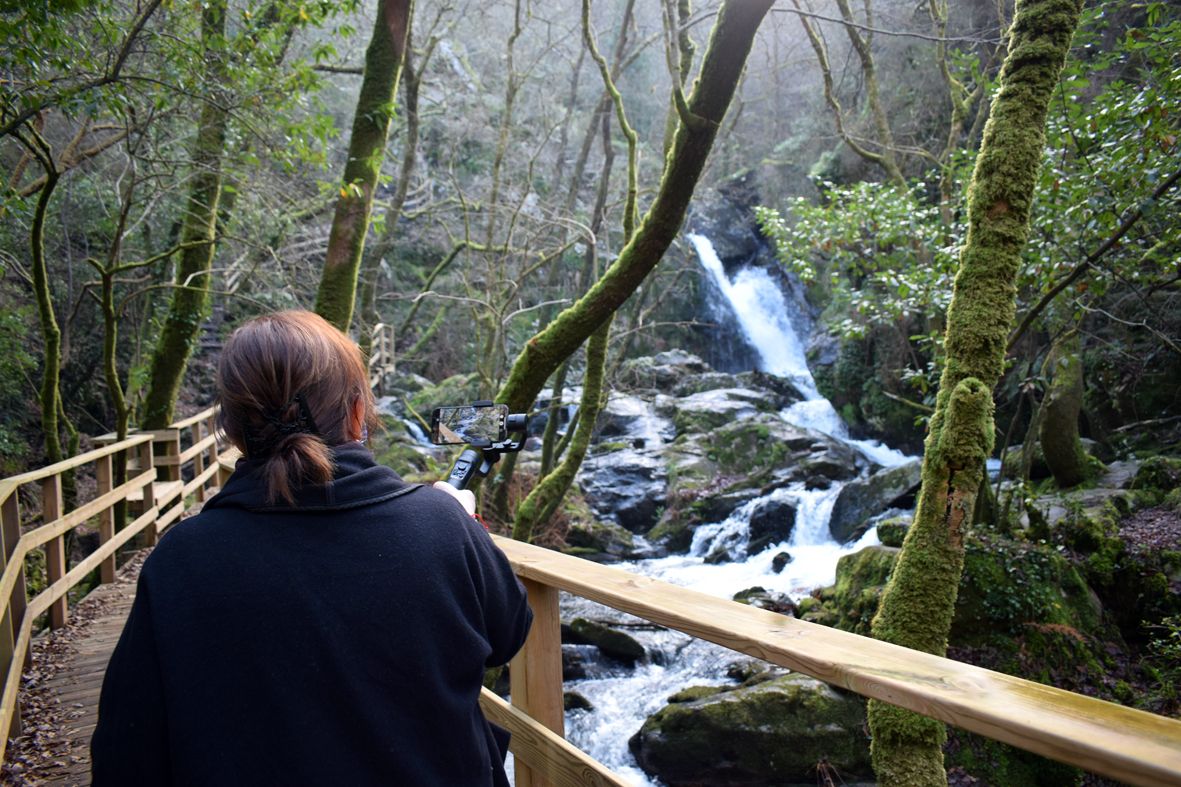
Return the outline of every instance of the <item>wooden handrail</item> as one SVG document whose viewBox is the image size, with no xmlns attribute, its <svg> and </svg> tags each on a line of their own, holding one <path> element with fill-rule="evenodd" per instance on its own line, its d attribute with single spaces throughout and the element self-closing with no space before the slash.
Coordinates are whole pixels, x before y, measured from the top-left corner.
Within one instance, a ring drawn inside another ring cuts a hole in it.
<svg viewBox="0 0 1181 787">
<path fill-rule="evenodd" d="M 771 612 L 509 539 L 494 537 L 521 578 L 583 597 L 867 696 L 885 701 L 1005 743 L 1106 776 L 1139 785 L 1181 785 L 1181 721 L 1167 718 Z M 561 683 L 549 688 L 560 698 Z"/>
<path fill-rule="evenodd" d="M 67 593 L 97 568 L 101 584 L 114 580 L 116 551 L 142 533 L 150 546 L 160 532 L 183 514 L 191 495 L 203 502 L 211 484 L 220 483 L 222 450 L 216 433 L 216 409 L 211 408 L 171 424 L 167 429 L 133 434 L 121 441 L 109 434 L 95 439 L 101 447 L 60 462 L 0 480 L 0 599 L 0 676 L 5 680 L 0 691 L 0 761 L 4 755 L 10 730 L 16 720 L 20 677 L 27 657 L 36 619 L 48 611 L 50 625 L 55 628 L 65 624 L 68 614 Z M 62 492 L 62 475 L 93 463 L 99 493 L 94 498 L 67 511 Z M 68 566 L 64 537 L 69 531 L 97 517 L 100 547 L 72 567 Z M 40 481 L 41 490 L 41 525 L 23 532 L 17 489 Z M 25 558 L 38 548 L 45 551 L 48 585 L 32 598 L 26 597 Z M 139 470 L 129 479 L 115 486 L 112 457 L 122 452 L 134 452 Z M 138 516 L 116 533 L 114 507 L 126 502 L 137 506 Z M 181 448 L 185 429 L 191 431 L 188 448 Z M 162 490 L 158 504 L 156 489 Z"/>
<path fill-rule="evenodd" d="M 1181 784 L 1181 722 L 785 616 L 513 540 L 493 536 L 529 590 L 536 618 L 530 636 L 511 666 L 512 707 L 485 690 L 480 702 L 489 718 L 513 731 L 518 785 L 620 785 L 626 782 L 562 739 L 562 689 L 557 592 L 566 591 L 870 697 L 895 704 L 968 730 L 1093 772 L 1141 785 Z M 172 457 L 204 455 L 199 451 L 179 449 L 180 428 L 152 435 L 139 435 L 56 465 L 0 481 L 6 560 L 0 591 L 12 629 L 6 642 L 0 626 L 0 669 L 6 678 L 0 697 L 0 730 L 8 730 L 14 717 L 21 669 L 31 640 L 33 620 L 60 603 L 70 588 L 96 567 L 109 565 L 117 549 L 142 531 L 154 534 L 175 517 L 188 494 L 214 477 L 222 484 L 238 457 L 236 449 L 216 451 L 210 462 L 185 485 L 176 503 L 162 512 L 151 495 L 155 466 L 84 505 L 12 540 L 10 522 L 20 517 L 14 492 L 21 484 L 45 480 L 89 461 L 97 461 L 101 480 L 103 464 L 117 451 L 138 448 L 149 465 L 153 441 L 172 441 Z M 142 488 L 145 509 L 130 526 L 104 537 L 100 548 L 24 604 L 23 565 L 26 553 L 53 541 L 85 519 L 108 512 L 115 502 Z M 188 426 L 210 421 L 211 412 L 188 420 Z M 159 469 L 180 472 L 179 461 Z M 193 443 L 205 444 L 209 439 L 196 434 Z M 7 741 L 0 735 L 0 759 Z"/>
</svg>

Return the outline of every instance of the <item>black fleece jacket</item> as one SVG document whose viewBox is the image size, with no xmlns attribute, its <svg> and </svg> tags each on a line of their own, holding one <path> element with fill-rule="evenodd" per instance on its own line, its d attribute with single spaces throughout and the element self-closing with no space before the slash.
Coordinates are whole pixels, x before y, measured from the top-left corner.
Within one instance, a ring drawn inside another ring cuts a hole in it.
<svg viewBox="0 0 1181 787">
<path fill-rule="evenodd" d="M 133 609 L 106 673 L 92 746 L 94 785 L 507 785 L 497 744 L 476 703 L 485 667 L 506 663 L 523 643 L 532 619 L 523 588 L 485 531 L 446 492 L 407 484 L 357 443 L 334 448 L 335 481 L 299 490 L 295 506 L 267 505 L 256 463 L 242 460 L 225 486 L 198 515 L 177 525 L 163 537 L 142 568 Z"/>
</svg>

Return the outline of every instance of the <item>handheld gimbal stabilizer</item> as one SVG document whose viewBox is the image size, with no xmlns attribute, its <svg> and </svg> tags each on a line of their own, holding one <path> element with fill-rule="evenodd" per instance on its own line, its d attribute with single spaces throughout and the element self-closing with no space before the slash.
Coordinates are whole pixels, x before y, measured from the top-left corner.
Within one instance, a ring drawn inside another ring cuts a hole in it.
<svg viewBox="0 0 1181 787">
<path fill-rule="evenodd" d="M 527 430 L 528 420 L 527 414 L 509 414 L 507 405 L 497 405 L 490 401 L 479 401 L 469 405 L 434 408 L 431 419 L 431 441 L 436 444 L 445 445 L 467 444 L 468 446 L 457 459 L 446 482 L 457 489 L 465 489 L 474 478 L 487 476 L 502 454 L 519 451 L 523 446 L 523 439 L 515 440 L 509 439 L 509 435 L 515 433 L 523 434 Z"/>
</svg>

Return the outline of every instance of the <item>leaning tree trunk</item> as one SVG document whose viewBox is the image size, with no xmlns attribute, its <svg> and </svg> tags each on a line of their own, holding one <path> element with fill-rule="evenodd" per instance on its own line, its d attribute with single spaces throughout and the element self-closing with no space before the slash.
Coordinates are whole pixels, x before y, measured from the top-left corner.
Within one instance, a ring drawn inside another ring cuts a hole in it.
<svg viewBox="0 0 1181 787">
<path fill-rule="evenodd" d="M 526 410 L 557 367 L 612 316 L 657 264 L 679 231 L 688 205 L 742 71 L 756 30 L 774 0 L 729 0 L 720 8 L 696 85 L 683 113 L 656 197 L 631 241 L 627 243 L 603 277 L 583 296 L 525 344 L 497 398 L 515 411 Z"/>
<path fill-rule="evenodd" d="M 202 18 L 202 39 L 205 52 L 205 79 L 210 89 L 201 109 L 193 156 L 193 172 L 180 237 L 181 251 L 168 313 L 154 349 L 150 364 L 149 380 L 140 421 L 143 429 L 161 429 L 171 422 L 186 368 L 208 308 L 222 178 L 222 165 L 229 114 L 221 88 L 226 78 L 226 51 L 223 43 L 226 33 L 226 0 L 212 0 L 204 6 Z"/>
<path fill-rule="evenodd" d="M 1007 339 L 1014 317 L 1018 266 L 1028 233 L 1031 204 L 1043 149 L 1046 111 L 1080 17 L 1082 0 L 1019 0 L 1011 32 L 1010 50 L 1000 74 L 998 90 L 976 164 L 969 199 L 969 228 L 949 310 L 946 337 L 947 361 L 925 445 L 921 490 L 914 519 L 871 629 L 876 638 L 925 652 L 944 655 L 962 569 L 964 529 L 970 524 L 985 458 L 991 453 L 994 432 L 992 391 L 1002 373 Z M 946 731 L 942 723 L 878 701 L 870 701 L 869 712 L 874 769 L 881 785 L 946 785 L 941 750 Z"/>
<path fill-rule="evenodd" d="M 410 22 L 412 0 L 380 0 L 372 36 L 366 52 L 364 74 L 355 112 L 346 165 L 332 225 L 315 307 L 316 312 L 343 331 L 348 331 L 353 313 L 358 278 L 376 185 L 384 155 Z"/>
</svg>

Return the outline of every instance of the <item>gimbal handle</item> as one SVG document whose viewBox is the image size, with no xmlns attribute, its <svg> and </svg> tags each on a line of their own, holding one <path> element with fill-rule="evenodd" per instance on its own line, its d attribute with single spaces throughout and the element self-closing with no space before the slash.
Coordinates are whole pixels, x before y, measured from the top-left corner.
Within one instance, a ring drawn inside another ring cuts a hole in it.
<svg viewBox="0 0 1181 787">
<path fill-rule="evenodd" d="M 492 466 L 499 458 L 499 452 L 492 449 L 486 449 L 479 451 L 473 448 L 467 448 L 461 454 L 453 466 L 447 479 L 447 483 L 459 490 L 465 489 L 474 477 L 485 477 L 491 470 Z"/>
</svg>

